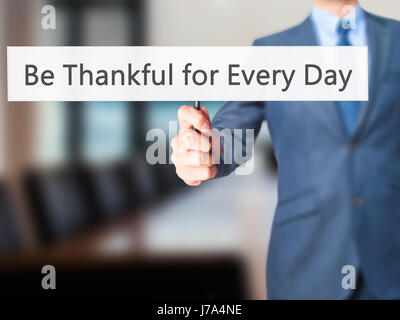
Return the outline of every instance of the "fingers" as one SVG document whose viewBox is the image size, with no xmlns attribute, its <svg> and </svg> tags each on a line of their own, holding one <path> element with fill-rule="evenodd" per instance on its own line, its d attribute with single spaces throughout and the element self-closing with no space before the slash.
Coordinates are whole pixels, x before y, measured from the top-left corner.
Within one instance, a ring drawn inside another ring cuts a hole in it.
<svg viewBox="0 0 400 320">
<path fill-rule="evenodd" d="M 183 180 L 190 185 L 198 185 L 200 184 L 204 181 L 214 178 L 217 173 L 217 169 L 215 166 L 203 167 L 198 167 L 200 168 L 186 166 L 182 165 L 178 165 L 177 167 L 176 165 L 176 172 L 179 177 Z"/>
<path fill-rule="evenodd" d="M 178 111 L 178 117 L 180 125 L 180 130 L 178 135 L 170 141 L 173 151 L 171 157 L 172 162 L 175 164 L 177 175 L 187 184 L 191 186 L 197 186 L 201 184 L 206 180 L 214 178 L 217 173 L 217 168 L 213 165 L 212 158 L 212 142 L 209 140 L 213 138 L 212 131 L 210 134 L 211 126 L 210 117 L 207 109 L 202 107 L 198 110 L 190 106 L 181 106 Z M 196 129 L 201 132 L 193 130 Z"/>
<path fill-rule="evenodd" d="M 179 149 L 175 151 L 174 150 L 171 156 L 171 161 L 175 164 L 196 167 L 204 167 L 211 166 L 212 164 L 212 157 L 211 153 L 198 151 L 186 150 Z"/>
<path fill-rule="evenodd" d="M 188 166 L 212 166 L 212 156 L 211 149 L 212 145 L 208 136 L 203 135 L 191 129 L 186 129 L 182 131 L 175 137 L 171 140 L 171 144 L 173 151 L 171 157 L 171 159 L 174 164 L 180 164 Z"/>
<path fill-rule="evenodd" d="M 207 109 L 205 107 L 201 106 L 200 105 L 200 110 L 204 113 L 210 122 L 211 122 L 209 113 Z"/>
<path fill-rule="evenodd" d="M 187 185 L 192 186 L 197 186 L 202 184 L 203 182 L 204 181 L 196 180 L 198 181 L 183 180 Z"/>
<path fill-rule="evenodd" d="M 198 110 L 190 106 L 184 105 L 179 108 L 178 113 L 178 118 L 180 125 L 180 129 L 190 129 L 193 127 L 198 130 L 202 132 L 207 131 L 211 129 L 211 125 L 208 113 L 204 107 L 201 107 L 201 110 Z"/>
<path fill-rule="evenodd" d="M 209 152 L 211 148 L 211 143 L 209 137 L 201 134 L 191 129 L 184 129 L 179 132 L 178 136 L 177 136 L 171 140 L 171 145 L 173 149 L 192 150 L 205 152 Z"/>
</svg>

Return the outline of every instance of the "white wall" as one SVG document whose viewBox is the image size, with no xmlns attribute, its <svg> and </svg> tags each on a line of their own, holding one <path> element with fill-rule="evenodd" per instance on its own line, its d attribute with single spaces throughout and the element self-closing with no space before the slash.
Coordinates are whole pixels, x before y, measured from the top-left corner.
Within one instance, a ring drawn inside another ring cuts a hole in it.
<svg viewBox="0 0 400 320">
<path fill-rule="evenodd" d="M 149 45 L 250 45 L 253 39 L 265 35 L 274 33 L 299 23 L 308 15 L 313 5 L 314 0 L 176 0 L 146 0 L 148 17 L 146 29 L 148 33 Z M 367 10 L 383 16 L 400 19 L 400 0 L 379 1 L 375 0 L 360 0 L 361 6 Z"/>
<path fill-rule="evenodd" d="M 400 1 L 398 0 L 360 0 L 360 3 L 363 8 L 368 11 L 377 15 L 378 15 L 398 20 L 400 20 Z"/>
</svg>

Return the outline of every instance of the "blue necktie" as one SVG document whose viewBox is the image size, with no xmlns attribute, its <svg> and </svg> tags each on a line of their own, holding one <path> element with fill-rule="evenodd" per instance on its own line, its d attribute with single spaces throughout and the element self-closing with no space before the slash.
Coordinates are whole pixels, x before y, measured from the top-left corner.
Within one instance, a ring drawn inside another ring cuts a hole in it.
<svg viewBox="0 0 400 320">
<path fill-rule="evenodd" d="M 360 105 L 360 101 L 338 101 L 338 105 L 343 119 L 345 128 L 350 137 L 353 134 L 356 128 L 359 113 Z M 338 46 L 351 46 L 348 36 L 350 28 L 346 29 L 342 27 L 342 21 L 339 21 L 338 29 L 337 30 L 339 37 Z"/>
</svg>

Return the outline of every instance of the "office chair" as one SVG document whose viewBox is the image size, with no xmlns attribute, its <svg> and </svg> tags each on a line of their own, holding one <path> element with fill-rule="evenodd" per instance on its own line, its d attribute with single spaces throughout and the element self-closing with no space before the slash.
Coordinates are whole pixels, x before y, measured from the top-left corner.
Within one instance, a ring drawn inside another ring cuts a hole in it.
<svg viewBox="0 0 400 320">
<path fill-rule="evenodd" d="M 87 202 L 83 195 L 79 181 L 75 173 L 72 169 L 63 168 L 54 170 L 42 171 L 38 170 L 29 172 L 26 176 L 24 183 L 28 201 L 31 207 L 34 220 L 38 228 L 39 238 L 44 242 L 50 242 L 62 240 L 78 233 L 90 225 L 90 219 Z"/>
<path fill-rule="evenodd" d="M 14 251 L 19 249 L 21 244 L 18 233 L 17 228 L 16 222 L 14 216 L 15 213 L 12 206 L 9 194 L 6 189 L 6 188 L 2 182 L 0 182 L 0 253 L 6 253 Z"/>
<path fill-rule="evenodd" d="M 79 168 L 79 180 L 81 183 L 83 189 L 82 191 L 90 206 L 90 210 L 91 218 L 96 222 L 106 221 L 124 215 L 129 210 L 127 191 L 124 186 L 119 170 L 120 165 L 118 162 L 113 164 L 93 165 L 84 165 Z"/>
<path fill-rule="evenodd" d="M 153 201 L 157 199 L 159 192 L 156 173 L 153 167 L 139 157 L 135 157 L 128 160 L 121 164 L 119 168 L 119 173 L 122 179 L 125 189 L 126 189 L 130 208 L 134 209 L 148 205 Z"/>
</svg>

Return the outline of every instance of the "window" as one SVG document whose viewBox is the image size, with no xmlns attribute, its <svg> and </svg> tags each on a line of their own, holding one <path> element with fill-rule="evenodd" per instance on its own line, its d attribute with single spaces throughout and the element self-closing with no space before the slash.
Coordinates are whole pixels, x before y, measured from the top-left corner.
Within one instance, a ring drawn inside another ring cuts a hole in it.
<svg viewBox="0 0 400 320">
<path fill-rule="evenodd" d="M 66 160 L 66 123 L 65 119 L 66 115 L 66 105 L 61 102 L 42 102 L 36 105 L 36 118 L 35 122 L 36 122 L 35 150 L 35 157 L 38 163 L 49 165 L 56 165 Z"/>
<path fill-rule="evenodd" d="M 84 159 L 88 161 L 116 160 L 128 154 L 132 148 L 132 120 L 133 116 L 131 111 L 132 103 L 118 102 L 67 102 L 55 103 L 38 103 L 36 145 L 36 157 L 40 163 L 55 164 L 67 160 Z M 136 44 L 141 38 L 140 18 L 142 14 L 142 8 L 137 1 L 101 1 L 97 3 L 85 1 L 65 1 L 53 0 L 54 4 L 57 8 L 57 29 L 50 33 L 42 30 L 36 30 L 39 42 L 46 45 L 131 45 Z"/>
<path fill-rule="evenodd" d="M 106 161 L 113 160 L 126 156 L 130 150 L 130 134 L 129 107 L 128 103 L 120 102 L 89 102 L 84 104 L 83 123 L 83 156 L 85 160 L 92 161 L 102 160 Z"/>
</svg>

